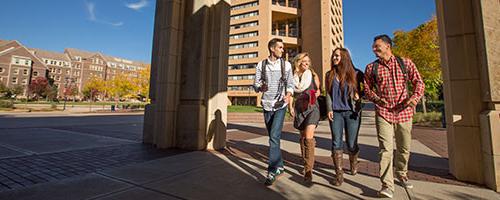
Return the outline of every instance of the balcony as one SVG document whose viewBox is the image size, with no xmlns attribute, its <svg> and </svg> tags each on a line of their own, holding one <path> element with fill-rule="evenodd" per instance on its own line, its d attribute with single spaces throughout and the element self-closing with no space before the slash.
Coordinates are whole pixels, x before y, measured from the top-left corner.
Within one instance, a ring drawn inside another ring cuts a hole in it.
<svg viewBox="0 0 500 200">
<path fill-rule="evenodd" d="M 299 8 L 300 5 L 299 4 L 300 0 L 273 0 L 272 3 L 272 5 L 280 6 L 285 7 L 295 8 Z"/>
<path fill-rule="evenodd" d="M 299 45 L 300 29 L 299 20 L 295 18 L 295 19 L 290 20 L 278 21 L 274 21 L 272 25 L 272 29 L 271 33 L 273 36 L 277 36 L 283 40 L 285 44 L 294 45 Z"/>
<path fill-rule="evenodd" d="M 299 7 L 295 5 L 298 3 L 292 3 L 295 1 L 290 0 L 286 1 L 282 0 L 280 1 L 273 1 L 272 6 L 271 4 L 272 18 L 273 21 L 280 20 L 278 21 L 284 20 L 293 19 L 298 17 L 300 12 L 298 8 Z"/>
</svg>

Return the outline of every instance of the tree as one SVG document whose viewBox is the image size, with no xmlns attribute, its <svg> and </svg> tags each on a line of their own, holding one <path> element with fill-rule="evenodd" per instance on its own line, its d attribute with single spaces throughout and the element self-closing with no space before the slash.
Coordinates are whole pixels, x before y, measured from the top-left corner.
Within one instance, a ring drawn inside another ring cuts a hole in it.
<svg viewBox="0 0 500 200">
<path fill-rule="evenodd" d="M 63 94 L 66 96 L 74 97 L 75 96 L 78 94 L 78 89 L 76 85 L 72 84 L 70 84 L 70 85 L 64 88 L 64 90 Z"/>
<path fill-rule="evenodd" d="M 101 78 L 97 77 L 93 76 L 95 77 L 91 77 L 87 83 L 85 85 L 82 92 L 84 96 L 92 101 L 100 95 L 101 95 L 105 94 L 106 90 L 106 85 L 105 81 Z"/>
<path fill-rule="evenodd" d="M 432 19 L 412 30 L 407 32 L 401 31 L 394 31 L 394 46 L 393 50 L 396 55 L 409 58 L 415 63 L 423 79 L 426 86 L 425 91 L 425 96 L 436 101 L 439 97 L 441 86 L 443 82 L 441 75 L 442 71 L 441 71 L 438 36 L 437 23 L 436 17 L 432 17 Z"/>
<path fill-rule="evenodd" d="M 38 100 L 38 98 L 43 97 L 45 97 L 50 89 L 49 83 L 47 79 L 44 77 L 35 77 L 37 78 L 33 79 L 28 87 L 29 93 L 33 94 L 35 99 Z"/>
<path fill-rule="evenodd" d="M 0 82 L 0 97 L 10 98 L 14 98 L 19 95 L 23 93 L 24 91 L 24 87 L 20 86 L 22 85 L 17 85 L 13 87 L 8 87 L 2 82 Z"/>
<path fill-rule="evenodd" d="M 148 64 L 148 66 L 140 70 L 139 69 L 138 76 L 136 77 L 132 80 L 134 85 L 137 86 L 137 90 L 136 92 L 140 98 L 145 98 L 147 102 L 147 100 L 149 97 L 150 76 L 150 74 L 151 68 Z"/>
<path fill-rule="evenodd" d="M 108 94 L 112 97 L 117 101 L 124 98 L 133 98 L 137 97 L 137 93 L 136 92 L 138 89 L 137 85 L 133 83 L 131 78 L 127 75 L 122 73 L 116 75 L 113 79 L 109 80 L 108 89 Z"/>
</svg>

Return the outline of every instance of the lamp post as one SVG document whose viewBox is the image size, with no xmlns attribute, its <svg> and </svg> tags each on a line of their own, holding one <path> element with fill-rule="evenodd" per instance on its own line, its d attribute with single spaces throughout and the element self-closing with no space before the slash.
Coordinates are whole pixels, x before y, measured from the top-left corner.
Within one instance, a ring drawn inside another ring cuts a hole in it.
<svg viewBox="0 0 500 200">
<path fill-rule="evenodd" d="M 63 111 L 65 111 L 66 107 L 66 106 L 67 96 L 66 98 L 68 87 L 67 89 L 68 85 L 69 79 L 68 77 L 65 77 L 64 90 L 63 89 L 64 98 Z"/>
</svg>

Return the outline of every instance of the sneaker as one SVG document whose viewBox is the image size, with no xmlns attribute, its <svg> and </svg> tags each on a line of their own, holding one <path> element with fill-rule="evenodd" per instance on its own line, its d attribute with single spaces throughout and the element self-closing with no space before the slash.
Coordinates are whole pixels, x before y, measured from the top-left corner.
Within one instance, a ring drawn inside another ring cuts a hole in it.
<svg viewBox="0 0 500 200">
<path fill-rule="evenodd" d="M 284 173 L 284 168 L 279 168 L 274 172 L 268 172 L 267 179 L 266 177 L 265 185 L 269 186 L 273 184 L 277 179 L 280 176 Z"/>
<path fill-rule="evenodd" d="M 389 198 L 393 198 L 393 191 L 391 190 L 387 187 L 382 187 L 383 188 L 379 191 L 379 195 L 380 197 Z"/>
<path fill-rule="evenodd" d="M 413 187 L 413 186 L 409 181 L 408 177 L 404 176 L 402 176 L 398 178 L 399 183 L 404 187 L 408 189 L 412 189 Z"/>
</svg>

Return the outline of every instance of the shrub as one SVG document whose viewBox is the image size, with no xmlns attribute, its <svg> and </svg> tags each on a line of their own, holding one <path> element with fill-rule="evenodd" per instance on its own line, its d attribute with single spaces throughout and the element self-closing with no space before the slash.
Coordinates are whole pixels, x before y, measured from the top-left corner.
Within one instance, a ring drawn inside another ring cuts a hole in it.
<svg viewBox="0 0 500 200">
<path fill-rule="evenodd" d="M 429 126 L 434 126 L 438 127 L 442 126 L 442 114 L 439 112 L 432 112 L 424 113 L 418 112 L 414 114 L 413 119 L 413 123 L 420 125 Z"/>
<path fill-rule="evenodd" d="M 428 112 L 441 112 L 444 108 L 444 102 L 442 101 L 427 101 L 426 103 L 426 107 Z M 423 112 L 423 108 L 422 103 L 419 103 L 416 108 L 416 111 L 419 112 Z"/>
<path fill-rule="evenodd" d="M 0 100 L 0 108 L 14 108 L 14 104 L 12 100 Z"/>
</svg>

